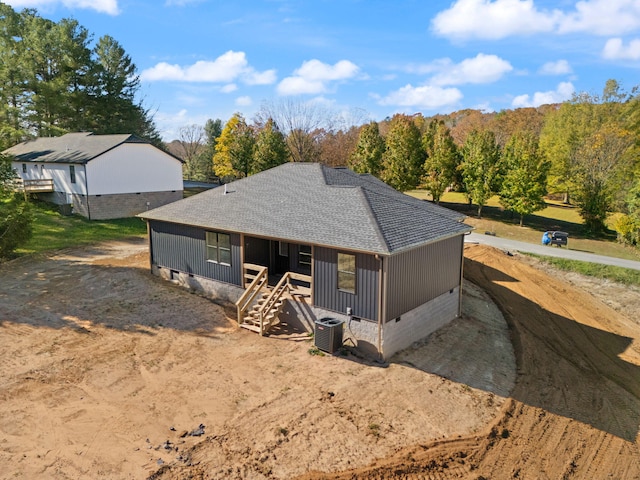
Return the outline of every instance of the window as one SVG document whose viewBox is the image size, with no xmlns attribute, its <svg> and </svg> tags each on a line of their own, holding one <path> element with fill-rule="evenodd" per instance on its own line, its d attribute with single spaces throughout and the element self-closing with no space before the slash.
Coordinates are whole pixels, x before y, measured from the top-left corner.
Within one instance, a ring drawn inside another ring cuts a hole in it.
<svg viewBox="0 0 640 480">
<path fill-rule="evenodd" d="M 24 162 L 22 165 L 22 173 L 27 173 L 27 166 Z"/>
<path fill-rule="evenodd" d="M 279 256 L 286 257 L 288 257 L 288 243 L 286 242 L 279 241 Z"/>
<path fill-rule="evenodd" d="M 77 183 L 76 182 L 75 166 L 71 165 L 69 166 L 70 178 L 70 182 L 73 184 Z"/>
<path fill-rule="evenodd" d="M 351 254 L 338 253 L 338 288 L 339 290 L 355 294 L 356 290 L 356 256 Z"/>
<path fill-rule="evenodd" d="M 227 265 L 231 265 L 231 256 L 230 235 L 228 234 L 217 232 L 207 232 L 206 235 L 207 259 L 209 261 Z"/>
<path fill-rule="evenodd" d="M 298 262 L 301 267 L 311 268 L 312 255 L 312 251 L 311 246 L 307 245 L 300 245 L 299 251 Z"/>
</svg>

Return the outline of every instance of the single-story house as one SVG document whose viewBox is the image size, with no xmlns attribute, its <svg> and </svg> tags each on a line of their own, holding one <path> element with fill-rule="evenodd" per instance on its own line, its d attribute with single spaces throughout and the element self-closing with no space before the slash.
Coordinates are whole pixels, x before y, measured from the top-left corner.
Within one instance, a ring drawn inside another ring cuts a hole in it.
<svg viewBox="0 0 640 480">
<path fill-rule="evenodd" d="M 147 141 L 130 134 L 98 135 L 84 133 L 69 133 L 59 137 L 45 137 L 23 142 L 2 152 L 12 158 L 12 165 L 20 177 L 25 191 L 36 194 L 43 200 L 62 206 L 90 219 L 104 219 L 130 217 L 142 212 L 183 198 L 182 161 L 152 145 Z"/>
<path fill-rule="evenodd" d="M 138 215 L 148 222 L 151 268 L 154 273 L 186 286 L 204 291 L 215 299 L 236 302 L 239 325 L 264 333 L 279 321 L 300 325 L 309 331 L 327 317 L 344 321 L 344 340 L 385 360 L 460 315 L 464 235 L 472 230 L 458 213 L 398 192 L 373 176 L 358 174 L 346 168 L 332 168 L 316 163 L 289 163 Z M 285 292 L 286 300 L 274 298 L 279 284 Z M 263 301 L 259 292 L 271 285 Z"/>
</svg>

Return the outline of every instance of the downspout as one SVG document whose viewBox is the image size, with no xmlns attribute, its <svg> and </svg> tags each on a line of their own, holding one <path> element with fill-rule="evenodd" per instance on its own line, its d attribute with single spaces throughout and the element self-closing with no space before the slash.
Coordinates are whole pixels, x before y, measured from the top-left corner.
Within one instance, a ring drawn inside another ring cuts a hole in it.
<svg viewBox="0 0 640 480">
<path fill-rule="evenodd" d="M 462 242 L 461 243 L 461 256 L 460 275 L 459 290 L 459 294 L 458 317 L 460 317 L 462 313 L 463 282 L 464 260 L 464 234 L 461 237 Z"/>
<path fill-rule="evenodd" d="M 150 272 L 153 273 L 153 255 L 152 238 L 151 233 L 150 222 L 147 218 L 147 220 L 145 220 L 147 229 L 148 242 L 149 254 L 149 264 Z"/>
<path fill-rule="evenodd" d="M 88 178 L 86 164 L 82 167 L 84 167 L 84 174 L 86 199 L 87 209 L 87 217 L 90 221 L 91 220 L 90 207 L 89 196 L 88 183 L 87 176 Z"/>
<path fill-rule="evenodd" d="M 378 338 L 377 347 L 380 357 L 380 361 L 384 361 L 384 357 L 382 349 L 382 332 L 384 316 L 384 299 L 383 295 L 384 293 L 384 265 L 383 258 L 376 253 L 375 257 L 380 263 L 379 273 L 378 292 Z"/>
</svg>

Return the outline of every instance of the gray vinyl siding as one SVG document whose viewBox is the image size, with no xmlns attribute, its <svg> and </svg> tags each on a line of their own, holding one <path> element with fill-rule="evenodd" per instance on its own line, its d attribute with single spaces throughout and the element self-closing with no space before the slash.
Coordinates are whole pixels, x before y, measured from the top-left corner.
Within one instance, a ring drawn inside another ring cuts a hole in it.
<svg viewBox="0 0 640 480">
<path fill-rule="evenodd" d="M 315 306 L 342 313 L 346 313 L 348 307 L 352 308 L 352 315 L 367 320 L 377 321 L 378 315 L 378 300 L 379 262 L 374 256 L 360 253 L 356 254 L 356 294 L 337 290 L 337 250 L 321 247 L 315 247 L 313 251 L 314 255 L 314 302 Z"/>
<path fill-rule="evenodd" d="M 386 295 L 386 321 L 394 319 L 460 285 L 463 239 L 463 234 L 454 237 L 413 249 L 387 258 Z"/>
<path fill-rule="evenodd" d="M 231 249 L 231 266 L 216 263 L 207 261 L 206 244 L 206 230 L 194 227 L 154 221 L 150 221 L 150 239 L 153 264 L 159 266 L 185 273 L 195 275 L 236 285 L 241 285 L 240 235 L 236 233 L 230 233 Z"/>
</svg>

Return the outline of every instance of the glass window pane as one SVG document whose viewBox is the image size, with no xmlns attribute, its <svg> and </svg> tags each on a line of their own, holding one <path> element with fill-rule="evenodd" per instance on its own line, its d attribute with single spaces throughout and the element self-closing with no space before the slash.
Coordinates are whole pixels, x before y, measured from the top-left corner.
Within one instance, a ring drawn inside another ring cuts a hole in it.
<svg viewBox="0 0 640 480">
<path fill-rule="evenodd" d="M 338 269 L 339 271 L 355 273 L 356 269 L 355 264 L 355 255 L 346 254 L 342 253 L 338 253 Z"/>
<path fill-rule="evenodd" d="M 231 251 L 227 249 L 224 249 L 220 248 L 219 251 L 219 261 L 220 263 L 231 264 Z"/>
<path fill-rule="evenodd" d="M 230 249 L 230 235 L 221 233 L 218 233 L 218 246 L 222 248 Z"/>
<path fill-rule="evenodd" d="M 213 246 L 207 246 L 207 260 L 216 261 L 218 261 L 218 255 L 217 251 L 218 251 L 217 247 Z"/>
<path fill-rule="evenodd" d="M 350 273 L 342 272 L 338 272 L 338 289 L 352 293 L 355 293 L 355 275 Z"/>
<path fill-rule="evenodd" d="M 206 242 L 208 246 L 217 246 L 217 234 L 214 232 L 206 232 Z"/>
</svg>

